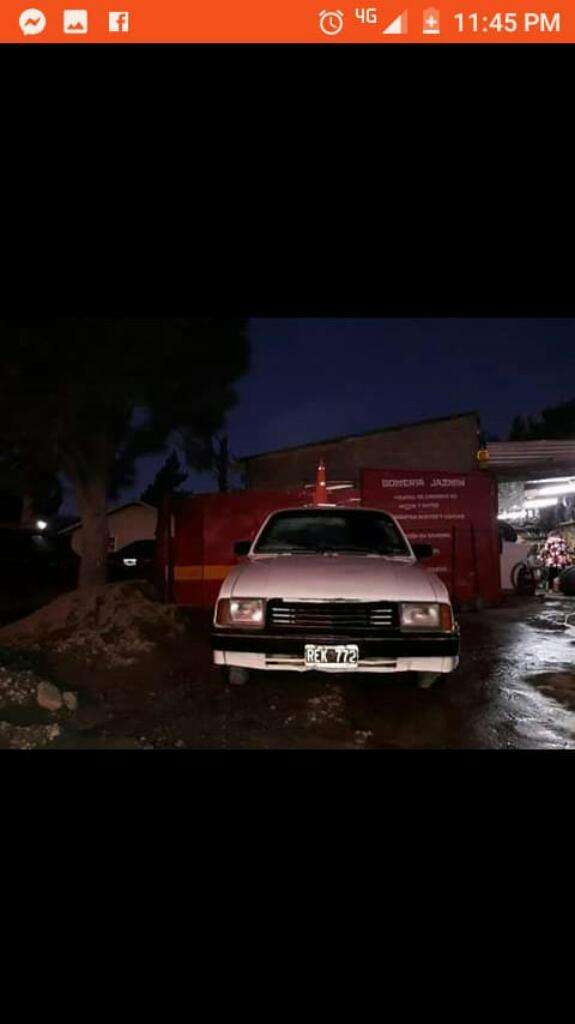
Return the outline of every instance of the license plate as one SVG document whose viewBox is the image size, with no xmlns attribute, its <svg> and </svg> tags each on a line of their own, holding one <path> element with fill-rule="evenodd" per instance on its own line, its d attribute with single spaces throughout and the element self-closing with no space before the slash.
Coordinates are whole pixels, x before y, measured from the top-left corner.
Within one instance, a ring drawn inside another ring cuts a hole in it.
<svg viewBox="0 0 575 1024">
<path fill-rule="evenodd" d="M 305 665 L 323 669 L 327 668 L 344 670 L 357 668 L 359 661 L 359 649 L 357 645 L 350 644 L 346 645 L 319 645 L 305 644 Z"/>
</svg>

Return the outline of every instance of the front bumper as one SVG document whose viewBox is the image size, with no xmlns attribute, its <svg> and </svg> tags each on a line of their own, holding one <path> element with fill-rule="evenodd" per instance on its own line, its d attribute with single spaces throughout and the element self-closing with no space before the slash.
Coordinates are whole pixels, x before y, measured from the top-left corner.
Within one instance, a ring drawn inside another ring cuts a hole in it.
<svg viewBox="0 0 575 1024">
<path fill-rule="evenodd" d="M 341 666 L 306 666 L 304 659 L 305 644 L 357 644 L 359 648 L 359 664 L 357 669 L 343 671 L 378 672 L 417 671 L 442 673 L 449 672 L 456 668 L 459 660 L 459 632 L 444 634 L 399 635 L 374 637 L 310 635 L 247 634 L 230 631 L 218 630 L 212 633 L 212 645 L 215 664 L 268 670 L 311 671 L 342 671 Z"/>
</svg>

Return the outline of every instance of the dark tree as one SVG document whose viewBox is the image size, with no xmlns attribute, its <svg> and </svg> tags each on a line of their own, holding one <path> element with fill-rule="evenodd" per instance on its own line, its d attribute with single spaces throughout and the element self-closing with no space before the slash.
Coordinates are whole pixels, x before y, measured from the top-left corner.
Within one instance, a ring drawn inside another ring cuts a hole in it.
<svg viewBox="0 0 575 1024">
<path fill-rule="evenodd" d="M 49 467 L 35 464 L 33 459 L 29 458 L 25 450 L 13 449 L 0 453 L 0 490 L 5 496 L 16 500 L 21 509 L 20 516 L 22 523 L 31 524 L 36 518 L 48 518 L 56 515 L 62 502 L 63 494 L 62 485 L 55 472 L 51 472 Z"/>
<path fill-rule="evenodd" d="M 230 472 L 234 464 L 229 452 L 228 434 L 214 434 L 200 438 L 183 431 L 182 440 L 187 461 L 190 468 L 198 471 L 211 472 L 216 476 L 219 492 L 225 492 L 229 491 L 229 480 Z"/>
<path fill-rule="evenodd" d="M 510 431 L 509 438 L 510 441 L 519 441 L 527 439 L 528 431 L 527 424 L 524 417 L 520 415 L 516 415 L 513 420 Z"/>
<path fill-rule="evenodd" d="M 575 437 L 575 398 L 555 406 L 543 409 L 539 418 L 531 417 L 526 421 L 524 417 L 516 416 L 512 424 L 509 440 L 570 439 Z"/>
<path fill-rule="evenodd" d="M 558 439 L 567 438 L 575 438 L 575 399 L 561 403 L 554 407 L 549 407 L 542 410 L 540 423 L 537 426 L 542 438 Z"/>
<path fill-rule="evenodd" d="M 23 450 L 30 465 L 64 473 L 72 481 L 83 526 L 80 586 L 104 583 L 106 575 L 108 497 L 118 485 L 131 477 L 135 458 L 147 452 L 162 451 L 172 431 L 183 428 L 191 435 L 205 437 L 216 432 L 236 400 L 234 382 L 247 370 L 250 356 L 245 321 L 237 319 L 180 319 L 143 321 L 103 319 L 56 319 L 49 321 L 0 321 L 0 341 L 5 357 L 0 382 L 0 444 Z"/>
<path fill-rule="evenodd" d="M 187 472 L 181 468 L 177 452 L 173 449 L 170 455 L 158 471 L 153 481 L 144 491 L 141 496 L 141 500 L 158 508 L 166 495 L 177 493 L 179 488 L 187 479 Z"/>
</svg>

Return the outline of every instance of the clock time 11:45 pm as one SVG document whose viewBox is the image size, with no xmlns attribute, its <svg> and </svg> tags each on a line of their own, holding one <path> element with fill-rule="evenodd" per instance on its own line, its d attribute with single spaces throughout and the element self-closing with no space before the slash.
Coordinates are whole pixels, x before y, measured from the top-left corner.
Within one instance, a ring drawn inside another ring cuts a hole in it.
<svg viewBox="0 0 575 1024">
<path fill-rule="evenodd" d="M 473 33 L 504 32 L 511 33 L 519 31 L 527 33 L 559 33 L 561 29 L 561 12 L 548 13 L 544 12 L 510 12 L 485 15 L 475 12 L 459 13 L 454 15 L 459 31 L 463 32 L 470 29 Z"/>
</svg>

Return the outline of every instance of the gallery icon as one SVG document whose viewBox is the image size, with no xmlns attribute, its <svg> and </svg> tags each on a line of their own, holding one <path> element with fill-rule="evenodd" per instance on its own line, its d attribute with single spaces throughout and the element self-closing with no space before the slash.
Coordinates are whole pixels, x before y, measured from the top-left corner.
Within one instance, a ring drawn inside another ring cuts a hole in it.
<svg viewBox="0 0 575 1024">
<path fill-rule="evenodd" d="M 426 35 L 440 35 L 440 11 L 431 7 L 423 11 L 423 25 L 422 32 Z"/>
<path fill-rule="evenodd" d="M 330 11 L 322 10 L 319 14 L 319 25 L 321 30 L 325 35 L 332 36 L 339 34 L 342 31 L 344 23 L 344 13 L 340 10 L 334 10 Z"/>
<path fill-rule="evenodd" d="M 130 12 L 108 12 L 108 29 L 110 33 L 122 33 L 129 32 L 130 26 Z"/>
<path fill-rule="evenodd" d="M 86 34 L 88 31 L 88 14 L 87 10 L 64 10 L 63 15 L 63 30 L 65 34 Z"/>
<path fill-rule="evenodd" d="M 23 10 L 19 17 L 19 27 L 24 35 L 34 35 L 42 33 L 47 25 L 46 17 L 41 10 L 33 8 Z"/>
</svg>

